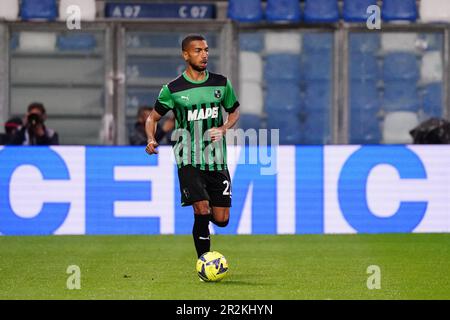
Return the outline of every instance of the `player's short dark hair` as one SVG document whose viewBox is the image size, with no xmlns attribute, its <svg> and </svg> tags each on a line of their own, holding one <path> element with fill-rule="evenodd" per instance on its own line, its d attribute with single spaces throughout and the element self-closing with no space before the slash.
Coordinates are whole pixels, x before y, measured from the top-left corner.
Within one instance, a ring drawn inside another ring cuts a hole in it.
<svg viewBox="0 0 450 320">
<path fill-rule="evenodd" d="M 182 51 L 186 51 L 189 45 L 192 41 L 205 41 L 206 39 L 205 37 L 199 34 L 190 34 L 183 39 L 182 44 Z"/>
<path fill-rule="evenodd" d="M 33 109 L 38 109 L 40 110 L 42 114 L 46 114 L 46 110 L 43 104 L 39 102 L 34 102 L 32 103 L 28 106 L 28 107 L 27 111 L 29 112 Z"/>
</svg>

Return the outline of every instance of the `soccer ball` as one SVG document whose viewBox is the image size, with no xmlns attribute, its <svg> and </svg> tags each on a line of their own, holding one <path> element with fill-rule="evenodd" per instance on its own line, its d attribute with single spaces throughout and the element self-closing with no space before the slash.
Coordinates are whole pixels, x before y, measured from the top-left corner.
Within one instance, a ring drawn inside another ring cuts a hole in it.
<svg viewBox="0 0 450 320">
<path fill-rule="evenodd" d="M 215 251 L 204 253 L 197 261 L 196 267 L 197 273 L 201 280 L 208 282 L 214 282 L 221 281 L 226 275 L 228 271 L 228 264 L 226 259 L 220 252 Z"/>
</svg>

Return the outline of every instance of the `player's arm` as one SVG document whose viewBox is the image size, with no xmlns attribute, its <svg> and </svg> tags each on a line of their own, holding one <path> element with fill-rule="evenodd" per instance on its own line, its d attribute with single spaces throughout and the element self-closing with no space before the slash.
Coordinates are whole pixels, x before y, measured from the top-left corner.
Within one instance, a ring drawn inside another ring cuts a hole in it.
<svg viewBox="0 0 450 320">
<path fill-rule="evenodd" d="M 239 118 L 239 103 L 237 99 L 234 91 L 230 81 L 227 80 L 224 97 L 222 101 L 222 105 L 228 113 L 227 119 L 221 127 L 217 128 L 212 128 L 210 131 L 211 140 L 214 142 L 219 140 L 225 135 L 227 130 L 231 128 L 235 125 Z"/>
<path fill-rule="evenodd" d="M 146 121 L 145 125 L 145 129 L 147 137 L 147 143 L 146 152 L 151 155 L 158 153 L 156 149 L 158 145 L 157 141 L 155 137 L 158 122 L 168 111 L 172 110 L 174 106 L 170 91 L 169 90 L 167 85 L 164 85 L 160 92 L 154 108 L 151 112 Z"/>
<path fill-rule="evenodd" d="M 211 140 L 214 142 L 219 140 L 224 136 L 225 136 L 227 130 L 231 128 L 235 125 L 239 118 L 240 113 L 239 112 L 239 108 L 235 108 L 232 112 L 229 113 L 227 119 L 223 125 L 217 128 L 212 128 L 210 131 Z"/>
<path fill-rule="evenodd" d="M 153 109 L 150 114 L 146 120 L 145 127 L 146 134 L 147 136 L 147 143 L 146 152 L 151 155 L 153 154 L 157 154 L 159 152 L 155 149 L 158 145 L 158 144 L 155 138 L 155 135 L 158 121 L 160 120 L 162 116 L 157 112 Z"/>
</svg>

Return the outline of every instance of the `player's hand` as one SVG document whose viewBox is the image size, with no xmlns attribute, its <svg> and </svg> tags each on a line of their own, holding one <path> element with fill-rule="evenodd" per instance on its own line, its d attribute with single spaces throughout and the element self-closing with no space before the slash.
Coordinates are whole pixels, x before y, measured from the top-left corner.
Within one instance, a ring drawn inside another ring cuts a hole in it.
<svg viewBox="0 0 450 320">
<path fill-rule="evenodd" d="M 147 146 L 145 150 L 149 155 L 156 154 L 158 154 L 158 151 L 156 149 L 158 145 L 158 143 L 156 141 L 152 140 L 150 140 L 147 145 Z"/>
<path fill-rule="evenodd" d="M 209 134 L 212 142 L 220 141 L 225 134 L 225 129 L 224 129 L 221 127 L 218 128 L 214 127 L 209 130 Z"/>
</svg>

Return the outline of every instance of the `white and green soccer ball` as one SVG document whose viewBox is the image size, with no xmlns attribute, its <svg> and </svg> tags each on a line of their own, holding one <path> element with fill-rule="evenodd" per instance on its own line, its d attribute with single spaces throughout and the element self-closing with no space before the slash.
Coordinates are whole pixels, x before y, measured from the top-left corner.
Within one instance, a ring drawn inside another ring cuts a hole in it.
<svg viewBox="0 0 450 320">
<path fill-rule="evenodd" d="M 205 253 L 197 260 L 196 267 L 197 273 L 200 279 L 206 282 L 217 282 L 222 280 L 227 275 L 228 271 L 228 264 L 226 259 L 220 252 L 215 251 Z"/>
</svg>

